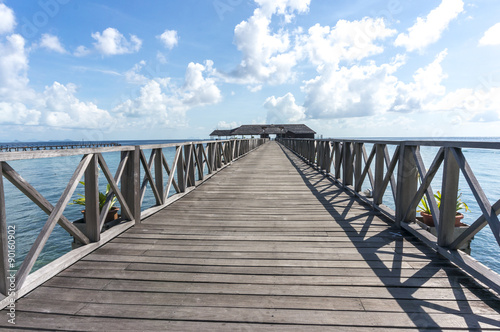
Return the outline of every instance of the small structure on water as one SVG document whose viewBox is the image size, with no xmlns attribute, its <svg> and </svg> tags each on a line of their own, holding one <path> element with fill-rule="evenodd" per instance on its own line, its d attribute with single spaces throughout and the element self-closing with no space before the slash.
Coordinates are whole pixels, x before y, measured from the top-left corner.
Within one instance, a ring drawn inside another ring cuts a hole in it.
<svg viewBox="0 0 500 332">
<path fill-rule="evenodd" d="M 269 135 L 276 135 L 276 138 L 309 138 L 314 139 L 315 131 L 303 124 L 264 124 L 262 125 L 245 125 L 229 130 L 215 130 L 209 135 L 212 137 L 250 136 L 260 136 L 260 138 L 269 138 Z"/>
</svg>

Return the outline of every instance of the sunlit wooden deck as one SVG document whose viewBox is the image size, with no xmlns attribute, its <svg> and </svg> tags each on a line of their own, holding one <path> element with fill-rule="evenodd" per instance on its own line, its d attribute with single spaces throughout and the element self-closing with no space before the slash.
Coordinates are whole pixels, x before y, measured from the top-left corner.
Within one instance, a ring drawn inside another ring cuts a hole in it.
<svg viewBox="0 0 500 332">
<path fill-rule="evenodd" d="M 500 330 L 500 299 L 418 241 L 402 231 L 391 228 L 381 215 L 351 197 L 329 179 L 274 142 L 270 142 L 236 162 L 178 201 L 129 230 L 64 271 L 18 301 L 16 308 L 16 326 L 8 325 L 5 319 L 0 320 L 1 327 L 43 330 L 90 330 L 99 331 L 122 330 L 200 330 L 271 330 L 275 331 L 334 330 L 344 331 L 427 329 Z"/>
</svg>

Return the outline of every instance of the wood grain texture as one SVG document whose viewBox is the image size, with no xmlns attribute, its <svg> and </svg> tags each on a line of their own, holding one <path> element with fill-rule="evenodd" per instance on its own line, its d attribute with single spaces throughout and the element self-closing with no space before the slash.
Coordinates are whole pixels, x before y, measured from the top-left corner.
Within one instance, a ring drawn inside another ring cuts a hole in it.
<svg viewBox="0 0 500 332">
<path fill-rule="evenodd" d="M 478 329 L 500 329 L 500 303 L 498 297 L 404 231 L 392 228 L 385 217 L 363 204 L 289 151 L 272 141 L 233 163 L 173 204 L 151 216 L 65 270 L 20 300 L 17 305 L 17 327 L 28 329 L 67 330 L 252 330 L 295 331 L 313 330 L 380 331 Z M 0 328 L 9 326 L 0 319 Z M 179 153 L 180 161 L 186 156 Z"/>
</svg>

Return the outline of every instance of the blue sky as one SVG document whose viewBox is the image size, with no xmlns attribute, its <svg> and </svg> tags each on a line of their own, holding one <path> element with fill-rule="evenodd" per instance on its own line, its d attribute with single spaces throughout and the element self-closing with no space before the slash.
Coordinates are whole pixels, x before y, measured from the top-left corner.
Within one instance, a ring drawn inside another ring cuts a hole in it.
<svg viewBox="0 0 500 332">
<path fill-rule="evenodd" d="M 65 139 L 88 140 L 205 138 L 214 129 L 224 129 L 250 123 L 305 123 L 325 137 L 388 137 L 498 136 L 500 121 L 500 2 L 496 0 L 369 0 L 347 1 L 315 0 L 267 0 L 153 1 L 0 0 L 0 141 Z"/>
</svg>

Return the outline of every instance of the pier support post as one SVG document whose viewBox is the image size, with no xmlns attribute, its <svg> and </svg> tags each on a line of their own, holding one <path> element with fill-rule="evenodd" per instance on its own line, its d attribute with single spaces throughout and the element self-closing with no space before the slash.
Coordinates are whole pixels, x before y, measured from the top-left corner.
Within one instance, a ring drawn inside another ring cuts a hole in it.
<svg viewBox="0 0 500 332">
<path fill-rule="evenodd" d="M 3 179 L 2 162 L 0 162 L 0 294 L 7 296 L 8 294 L 9 284 L 7 280 L 9 267 L 8 262 L 8 235 L 6 218 L 5 203 L 5 196 L 4 192 Z"/>
<path fill-rule="evenodd" d="M 98 163 L 96 155 L 94 155 L 85 171 L 85 214 L 86 234 L 90 241 L 91 242 L 98 242 L 100 239 L 100 222 L 99 199 L 98 176 Z"/>
<path fill-rule="evenodd" d="M 406 214 L 409 207 L 417 190 L 418 183 L 417 176 L 417 169 L 411 146 L 406 145 L 403 141 L 400 147 L 400 152 L 397 179 L 396 209 L 396 214 L 395 225 L 399 228 L 402 222 L 409 222 L 415 220 L 416 215 L 416 211 L 411 211 L 406 219 Z"/>
<path fill-rule="evenodd" d="M 460 170 L 457 162 L 450 148 L 446 148 L 444 158 L 443 179 L 441 197 L 440 211 L 438 229 L 438 245 L 442 247 L 448 247 L 453 241 L 454 230 L 455 226 L 456 206 L 458 190 Z"/>
<path fill-rule="evenodd" d="M 122 159 L 127 152 L 129 155 L 127 163 L 125 167 L 121 183 L 121 189 L 132 215 L 126 217 L 135 221 L 136 224 L 140 224 L 141 220 L 140 197 L 140 147 L 136 146 L 134 151 L 122 152 Z"/>
</svg>

